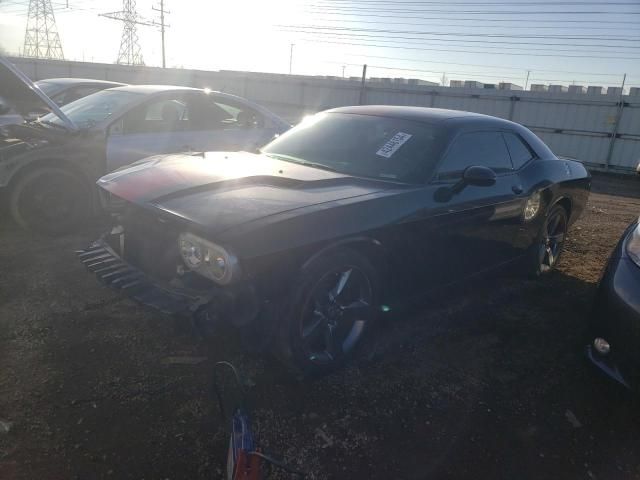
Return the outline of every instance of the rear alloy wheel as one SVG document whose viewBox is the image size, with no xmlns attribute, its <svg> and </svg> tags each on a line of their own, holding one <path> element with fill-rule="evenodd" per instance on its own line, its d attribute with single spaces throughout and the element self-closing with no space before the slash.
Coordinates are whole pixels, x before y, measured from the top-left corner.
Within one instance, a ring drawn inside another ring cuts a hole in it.
<svg viewBox="0 0 640 480">
<path fill-rule="evenodd" d="M 288 345 L 283 345 L 293 366 L 307 374 L 325 373 L 338 367 L 352 354 L 361 343 L 366 333 L 372 328 L 378 315 L 378 282 L 375 270 L 367 259 L 355 252 L 341 249 L 316 260 L 303 273 L 303 280 L 296 289 L 285 329 Z"/>
<path fill-rule="evenodd" d="M 58 234 L 74 229 L 87 217 L 90 210 L 90 197 L 86 183 L 75 174 L 64 169 L 52 167 L 46 167 L 33 170 L 19 179 L 12 189 L 9 203 L 12 216 L 17 223 L 24 228 L 31 229 L 53 234 Z"/>
<path fill-rule="evenodd" d="M 566 211 L 561 205 L 555 205 L 549 212 L 542 227 L 538 243 L 535 250 L 535 264 L 534 275 L 538 276 L 551 272 L 556 266 L 559 261 L 563 248 L 566 237 L 568 220 Z"/>
</svg>

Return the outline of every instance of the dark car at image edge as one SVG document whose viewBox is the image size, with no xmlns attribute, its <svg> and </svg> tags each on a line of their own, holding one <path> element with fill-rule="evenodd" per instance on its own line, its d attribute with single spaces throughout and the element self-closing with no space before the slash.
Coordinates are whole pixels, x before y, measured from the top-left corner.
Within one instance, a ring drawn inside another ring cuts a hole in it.
<svg viewBox="0 0 640 480">
<path fill-rule="evenodd" d="M 640 223 L 636 220 L 625 231 L 612 253 L 599 282 L 589 328 L 589 343 L 586 349 L 587 356 L 591 362 L 609 377 L 628 388 L 638 389 L 640 376 Z"/>
<path fill-rule="evenodd" d="M 580 162 L 557 158 L 539 138 L 523 126 L 497 118 L 464 112 L 414 107 L 366 106 L 340 108 L 317 114 L 264 147 L 260 153 L 209 153 L 198 156 L 174 155 L 153 157 L 99 179 L 98 184 L 114 214 L 113 229 L 79 256 L 108 285 L 125 290 L 141 302 L 169 313 L 186 314 L 211 327 L 226 321 L 269 343 L 278 357 L 307 374 L 331 370 L 348 358 L 375 324 L 380 312 L 421 291 L 438 289 L 476 275 L 511 265 L 515 271 L 537 276 L 553 270 L 560 256 L 568 227 L 581 215 L 589 195 L 591 176 Z"/>
</svg>

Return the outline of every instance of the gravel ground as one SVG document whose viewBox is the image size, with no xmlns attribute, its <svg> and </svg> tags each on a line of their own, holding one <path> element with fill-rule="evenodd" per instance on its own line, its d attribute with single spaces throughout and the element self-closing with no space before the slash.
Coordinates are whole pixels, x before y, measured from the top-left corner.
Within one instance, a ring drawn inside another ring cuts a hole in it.
<svg viewBox="0 0 640 480">
<path fill-rule="evenodd" d="M 420 479 L 425 478 L 564 478 L 609 479 L 640 478 L 640 411 L 637 398 L 597 376 L 582 359 L 583 330 L 599 274 L 625 226 L 640 213 L 640 180 L 597 175 L 586 213 L 572 230 L 559 271 L 539 282 L 503 277 L 460 288 L 444 296 L 390 315 L 378 342 L 363 359 L 337 374 L 304 384 L 289 378 L 273 360 L 245 353 L 233 332 L 222 332 L 217 340 L 202 341 L 186 324 L 148 310 L 102 286 L 72 254 L 98 235 L 100 227 L 92 227 L 86 234 L 54 239 L 41 238 L 0 225 L 0 479 L 222 479 L 228 438 L 211 394 L 212 363 L 225 358 L 233 362 L 247 375 L 254 425 L 262 445 L 310 474 L 308 478 Z M 279 473 L 272 478 L 290 478 Z"/>
</svg>

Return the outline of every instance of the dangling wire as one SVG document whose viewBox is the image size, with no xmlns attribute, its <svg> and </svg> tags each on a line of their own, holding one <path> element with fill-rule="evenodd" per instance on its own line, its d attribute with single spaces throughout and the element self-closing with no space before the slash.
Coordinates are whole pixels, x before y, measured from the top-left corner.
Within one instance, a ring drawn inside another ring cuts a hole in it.
<svg viewBox="0 0 640 480">
<path fill-rule="evenodd" d="M 222 397 L 222 393 L 220 390 L 218 382 L 218 372 L 224 367 L 225 367 L 231 370 L 235 378 L 237 387 L 240 393 L 240 399 L 238 407 L 245 411 L 245 391 L 238 372 L 234 365 L 226 361 L 220 361 L 215 363 L 213 371 L 213 389 L 217 399 L 222 418 L 226 420 L 226 413 Z"/>
</svg>

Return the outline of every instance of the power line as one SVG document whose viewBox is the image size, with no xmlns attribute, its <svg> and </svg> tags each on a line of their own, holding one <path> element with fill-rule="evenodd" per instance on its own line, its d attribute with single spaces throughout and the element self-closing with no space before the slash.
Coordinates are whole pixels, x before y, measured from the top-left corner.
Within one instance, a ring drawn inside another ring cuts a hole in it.
<svg viewBox="0 0 640 480">
<path fill-rule="evenodd" d="M 549 51 L 549 49 L 543 48 L 533 48 L 528 46 L 532 44 L 531 42 L 512 42 L 454 39 L 446 39 L 448 40 L 400 36 L 391 36 L 360 34 L 350 33 L 320 32 L 307 30 L 289 29 L 281 29 L 281 31 L 287 32 L 309 34 L 319 34 L 336 38 L 341 38 L 361 40 L 371 39 L 377 41 L 382 41 L 391 43 L 410 44 L 416 44 L 416 42 L 407 42 L 404 40 L 417 40 L 422 44 L 428 41 L 429 44 L 448 45 L 452 43 L 459 44 L 453 46 L 472 47 L 478 47 L 472 44 L 480 44 L 487 49 L 539 51 Z M 631 52 L 619 51 L 595 50 L 591 49 L 596 46 L 602 48 L 636 49 L 640 47 L 611 45 L 570 44 L 562 43 L 534 43 L 532 45 L 549 46 L 562 46 L 585 47 L 590 49 L 590 52 L 627 55 Z M 529 47 L 491 46 L 486 44 L 511 45 L 525 45 Z M 560 52 L 573 52 L 573 49 L 559 49 L 557 48 L 553 51 Z M 395 40 L 401 40 L 397 43 Z"/>
<path fill-rule="evenodd" d="M 362 24 L 389 25 L 426 26 L 424 23 L 404 22 L 390 22 L 386 20 L 338 19 L 337 18 L 322 19 L 323 22 L 354 23 Z M 556 29 L 565 29 L 566 26 L 564 21 L 562 25 L 529 25 L 525 26 L 518 24 L 517 27 L 519 30 Z M 516 27 L 509 25 L 482 25 L 478 22 L 490 21 L 486 19 L 473 19 L 475 21 L 473 26 L 479 28 L 504 29 L 512 29 Z M 609 27 L 595 26 L 591 25 L 582 27 L 571 27 L 572 30 L 619 30 L 614 26 Z M 429 26 L 444 27 L 467 27 L 470 25 L 458 24 L 444 24 L 439 22 Z M 460 19 L 452 19 L 456 21 L 465 21 Z"/>
<path fill-rule="evenodd" d="M 324 9 L 316 9 L 307 11 L 317 15 L 333 15 L 348 16 L 357 18 L 364 17 L 369 17 L 386 19 L 393 18 L 421 20 L 441 20 L 470 21 L 475 22 L 479 21 L 488 22 L 507 22 L 518 23 L 519 21 L 515 19 L 462 18 L 440 17 L 428 17 L 399 15 L 381 14 L 357 13 L 329 12 Z M 637 25 L 638 21 L 608 20 L 599 19 L 595 20 L 577 19 L 536 19 L 535 21 L 539 23 L 547 23 L 576 24 L 589 23 L 604 24 L 627 25 Z"/>
<path fill-rule="evenodd" d="M 493 5 L 521 6 L 523 7 L 532 6 L 554 6 L 559 5 L 566 6 L 570 5 L 581 6 L 602 6 L 602 2 L 569 1 L 553 2 L 555 1 L 543 2 L 519 2 L 515 5 L 513 1 L 491 2 L 469 2 L 417 0 L 413 1 L 407 0 L 399 0 L 392 2 L 395 4 L 411 4 L 446 5 L 450 6 L 463 5 L 481 5 L 486 6 Z M 364 4 L 389 4 L 388 0 L 331 0 L 329 3 Z M 618 6 L 637 6 L 637 2 L 606 2 L 607 6 L 615 5 Z"/>
<path fill-rule="evenodd" d="M 103 11 L 98 8 L 85 8 L 72 4 L 56 2 L 51 2 L 53 9 L 57 15 L 76 12 L 77 11 L 82 12 L 97 13 Z M 27 15 L 26 9 L 24 3 L 20 1 L 15 1 L 13 2 L 0 2 L 0 12 L 8 15 L 21 16 Z M 5 5 L 12 7 L 9 9 L 1 8 Z"/>
<path fill-rule="evenodd" d="M 592 55 L 576 55 L 556 54 L 552 53 L 542 54 L 533 53 L 497 52 L 477 51 L 453 49 L 432 48 L 405 46 L 398 45 L 363 43 L 356 42 L 334 41 L 326 40 L 322 37 L 314 37 L 312 38 L 300 38 L 300 41 L 311 43 L 322 43 L 340 45 L 361 46 L 379 48 L 385 48 L 420 51 L 434 51 L 442 53 L 459 53 L 482 54 L 520 56 L 552 57 L 565 58 L 605 59 L 628 60 L 640 60 L 640 57 L 611 57 L 611 55 L 602 56 Z"/>
<path fill-rule="evenodd" d="M 440 9 L 432 9 L 428 10 L 422 9 L 394 9 L 373 7 L 335 6 L 324 4 L 309 4 L 309 7 L 326 9 L 327 8 L 338 11 L 353 11 L 357 12 L 364 11 L 372 11 L 390 13 L 444 13 L 453 15 L 458 14 L 483 15 L 640 15 L 640 11 L 636 12 L 613 12 L 609 10 L 587 11 L 577 11 L 573 10 L 565 11 L 523 11 L 511 10 L 507 11 L 497 10 L 462 10 Z"/>
<path fill-rule="evenodd" d="M 545 39 L 551 38 L 555 39 L 578 40 L 598 40 L 626 42 L 638 42 L 640 37 L 630 37 L 608 36 L 604 35 L 596 36 L 583 35 L 579 36 L 569 35 L 538 35 L 516 34 L 478 33 L 435 32 L 431 32 L 404 30 L 372 29 L 364 28 L 346 27 L 319 25 L 292 25 L 280 24 L 275 27 L 296 28 L 302 28 L 318 30 L 333 30 L 353 32 L 370 32 L 377 33 L 406 34 L 444 36 L 485 37 L 492 38 L 512 38 Z"/>
</svg>

